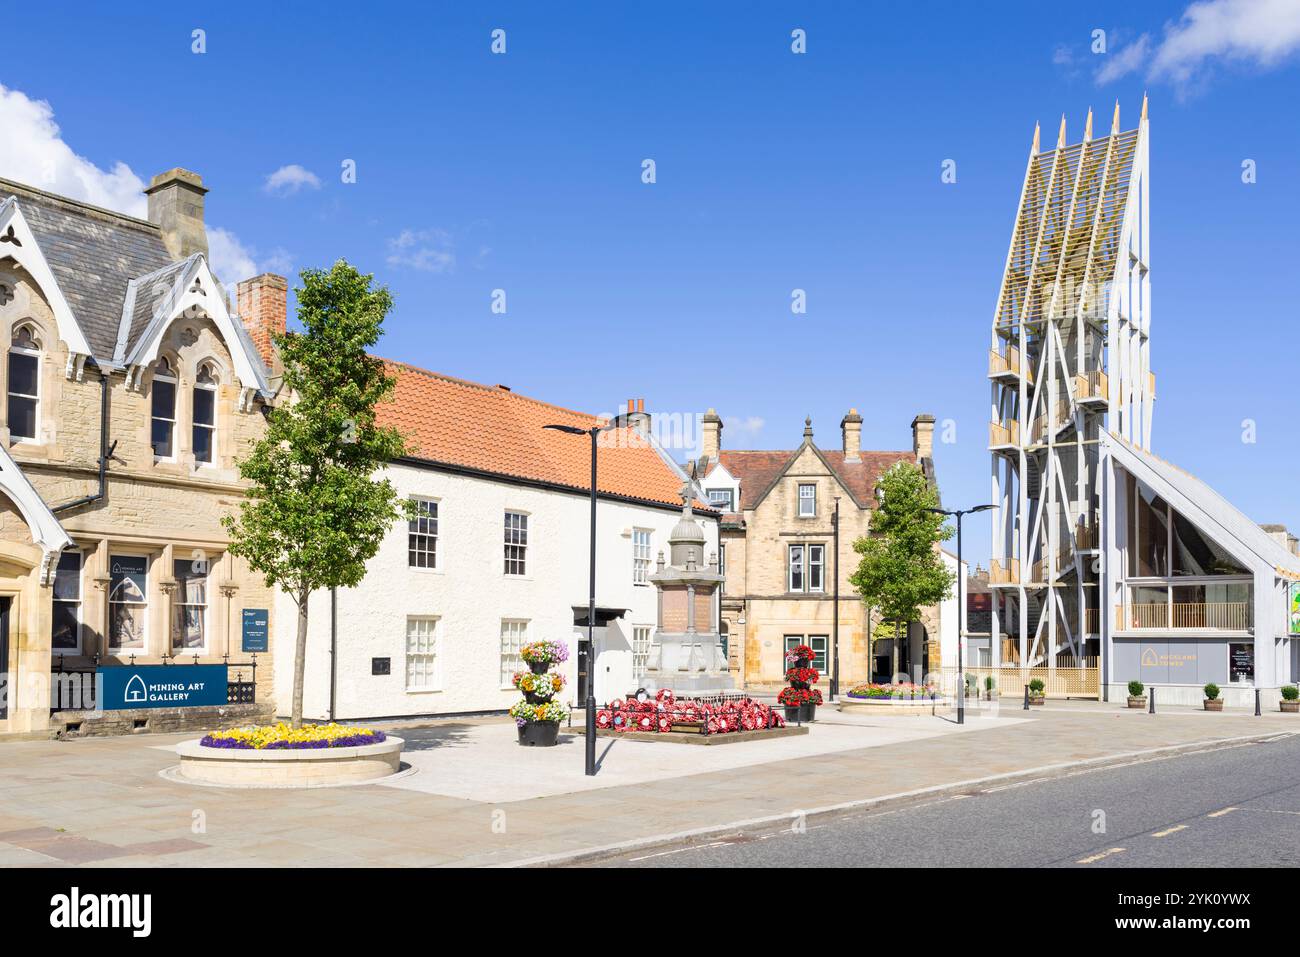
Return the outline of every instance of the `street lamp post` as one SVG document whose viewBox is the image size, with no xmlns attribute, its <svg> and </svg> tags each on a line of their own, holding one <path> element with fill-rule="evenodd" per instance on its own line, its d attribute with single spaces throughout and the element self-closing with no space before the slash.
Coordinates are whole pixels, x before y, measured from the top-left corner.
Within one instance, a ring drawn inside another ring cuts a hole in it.
<svg viewBox="0 0 1300 957">
<path fill-rule="evenodd" d="M 594 625 L 596 594 L 596 538 L 597 504 L 597 436 L 618 426 L 611 425 L 597 426 L 585 429 L 568 425 L 550 424 L 542 428 L 574 435 L 590 435 L 591 443 L 589 584 L 586 694 L 584 703 L 585 719 L 585 775 L 596 776 L 596 706 L 594 692 Z"/>
<path fill-rule="evenodd" d="M 964 704 L 965 694 L 963 646 L 965 611 L 963 603 L 962 560 L 962 519 L 965 515 L 990 510 L 995 506 L 986 504 L 963 510 L 946 510 L 938 508 L 928 508 L 927 511 L 937 514 L 955 517 L 957 521 L 957 560 L 958 564 L 957 611 L 958 630 L 957 657 L 958 662 L 957 723 L 964 724 Z"/>
<path fill-rule="evenodd" d="M 840 539 L 840 511 L 839 504 L 841 499 L 837 495 L 834 499 L 835 506 L 832 517 L 833 535 L 834 563 L 832 653 L 830 688 L 832 701 L 837 699 L 839 687 L 839 625 Z"/>
</svg>

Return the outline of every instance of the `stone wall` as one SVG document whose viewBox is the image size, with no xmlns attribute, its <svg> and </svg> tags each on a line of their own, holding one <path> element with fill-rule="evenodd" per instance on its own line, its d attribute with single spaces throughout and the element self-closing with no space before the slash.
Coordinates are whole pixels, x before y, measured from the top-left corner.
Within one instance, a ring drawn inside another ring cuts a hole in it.
<svg viewBox="0 0 1300 957">
<path fill-rule="evenodd" d="M 107 652 L 142 663 L 156 662 L 172 651 L 172 620 L 178 598 L 174 575 L 178 562 L 207 568 L 204 647 L 197 649 L 199 663 L 218 663 L 228 654 L 232 664 L 249 660 L 240 648 L 242 609 L 274 607 L 274 595 L 261 578 L 228 553 L 228 537 L 220 520 L 237 509 L 245 489 L 236 462 L 266 429 L 258 408 L 240 409 L 241 384 L 235 376 L 231 351 L 211 320 L 178 317 L 165 332 L 160 351 L 175 371 L 177 382 L 173 457 L 156 461 L 151 443 L 152 373 L 147 371 L 129 385 L 123 372 L 109 373 L 108 442 L 116 444 L 108 468 L 104 499 L 57 514 L 83 558 L 80 591 L 81 630 L 78 648 L 65 650 L 69 663 L 87 665 L 90 654 Z M 51 509 L 97 493 L 101 432 L 101 378 L 93 364 L 69 376 L 69 355 L 46 300 L 27 274 L 10 263 L 0 269 L 12 293 L 0 306 L 0 347 L 7 347 L 16 328 L 30 326 L 41 348 L 38 441 L 15 442 L 10 435 L 6 403 L 0 403 L 0 438 Z M 144 638 L 137 648 L 107 649 L 109 574 L 114 555 L 143 556 L 148 564 Z M 50 631 L 51 588 L 38 585 L 30 599 L 40 605 L 10 656 L 29 670 L 39 660 L 47 669 L 54 653 Z M 213 462 L 196 462 L 192 437 L 193 390 L 201 368 L 206 365 L 217 380 Z M 0 502 L 0 541 L 23 545 L 32 541 L 21 515 L 5 500 Z M 259 655 L 257 701 L 270 702 L 274 692 L 274 655 Z M 45 728 L 46 710 L 32 697 L 33 716 L 0 721 L 0 732 Z M 170 723 L 156 710 L 148 716 L 152 728 Z M 18 682 L 40 681 L 40 675 L 22 674 L 10 678 Z M 6 376 L 8 362 L 0 362 L 0 381 Z M 102 727 L 124 720 L 119 712 Z M 186 660 L 196 651 L 183 648 Z"/>
<path fill-rule="evenodd" d="M 50 737 L 58 739 L 139 733 L 176 733 L 190 731 L 201 732 L 264 724 L 274 718 L 274 708 L 268 701 L 254 704 L 182 708 L 166 708 L 111 710 L 87 712 L 79 711 L 56 712 L 50 720 Z"/>
</svg>

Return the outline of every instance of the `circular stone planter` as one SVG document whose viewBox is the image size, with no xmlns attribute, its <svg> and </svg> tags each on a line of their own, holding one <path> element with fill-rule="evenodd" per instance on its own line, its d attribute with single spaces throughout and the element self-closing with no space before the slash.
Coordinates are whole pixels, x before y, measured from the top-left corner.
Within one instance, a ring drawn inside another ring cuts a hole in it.
<svg viewBox="0 0 1300 957">
<path fill-rule="evenodd" d="M 386 777 L 399 771 L 403 739 L 390 735 L 383 742 L 350 747 L 292 749 L 238 749 L 205 747 L 196 740 L 182 742 L 176 750 L 180 760 L 177 772 L 181 779 L 203 784 L 254 788 L 324 787 L 358 783 Z"/>
<path fill-rule="evenodd" d="M 857 698 L 842 696 L 835 701 L 842 713 L 853 713 L 879 715 L 912 716 L 930 715 L 934 706 L 949 706 L 950 700 L 943 698 L 930 699 L 894 698 Z"/>
</svg>

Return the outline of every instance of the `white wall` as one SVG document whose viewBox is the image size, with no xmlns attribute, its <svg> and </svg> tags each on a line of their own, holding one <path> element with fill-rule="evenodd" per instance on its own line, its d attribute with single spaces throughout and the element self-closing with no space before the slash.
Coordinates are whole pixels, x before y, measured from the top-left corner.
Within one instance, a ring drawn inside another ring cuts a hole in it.
<svg viewBox="0 0 1300 957">
<path fill-rule="evenodd" d="M 438 499 L 438 569 L 408 568 L 406 523 L 400 523 L 385 539 L 360 587 L 338 590 L 336 717 L 347 718 L 502 710 L 519 700 L 519 693 L 500 682 L 500 634 L 502 618 L 529 620 L 528 640 L 564 640 L 570 645 L 565 702 L 575 694 L 577 648 L 572 606 L 587 607 L 590 499 L 584 496 L 397 464 L 387 472 L 400 493 Z M 630 609 L 623 619 L 609 624 L 605 651 L 596 662 L 596 696 L 602 702 L 632 689 L 632 625 L 656 625 L 656 588 L 633 585 L 632 527 L 652 529 L 652 560 L 662 548 L 681 511 L 600 500 L 598 505 L 597 606 Z M 329 704 L 329 593 L 316 593 L 311 600 L 304 713 L 314 719 L 327 716 Z M 438 616 L 436 691 L 407 691 L 404 683 L 407 616 Z M 296 610 L 283 596 L 276 608 L 276 699 L 279 712 L 289 713 Z M 503 514 L 507 509 L 529 513 L 528 576 L 514 579 L 503 574 Z M 706 532 L 706 553 L 717 549 L 717 523 L 698 518 Z M 373 657 L 391 658 L 390 675 L 371 675 Z"/>
</svg>

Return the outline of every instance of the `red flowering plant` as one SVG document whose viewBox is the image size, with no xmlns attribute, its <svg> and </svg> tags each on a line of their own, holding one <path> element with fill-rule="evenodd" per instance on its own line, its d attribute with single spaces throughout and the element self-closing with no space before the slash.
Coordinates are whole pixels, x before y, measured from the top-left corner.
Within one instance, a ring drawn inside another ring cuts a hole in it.
<svg viewBox="0 0 1300 957">
<path fill-rule="evenodd" d="M 805 685 L 809 685 L 817 683 L 820 677 L 820 673 L 815 668 L 807 667 L 794 667 L 788 669 L 785 676 L 787 681 L 794 683 L 799 683 Z"/>
<path fill-rule="evenodd" d="M 811 647 L 806 645 L 799 645 L 786 652 L 785 659 L 788 667 L 796 665 L 800 659 L 811 662 L 815 656 L 815 653 Z"/>
<path fill-rule="evenodd" d="M 792 687 L 787 687 L 779 693 L 777 699 L 778 703 L 786 707 L 797 707 L 807 704 L 821 704 L 823 699 L 819 689 L 804 689 Z"/>
</svg>

